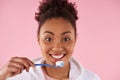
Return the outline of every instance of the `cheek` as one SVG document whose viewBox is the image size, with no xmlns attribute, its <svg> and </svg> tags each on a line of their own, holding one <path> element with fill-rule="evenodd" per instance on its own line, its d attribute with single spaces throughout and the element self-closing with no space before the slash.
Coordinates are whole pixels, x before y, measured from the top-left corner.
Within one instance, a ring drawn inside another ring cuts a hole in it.
<svg viewBox="0 0 120 80">
<path fill-rule="evenodd" d="M 48 53 L 46 52 L 50 49 L 50 45 L 49 44 L 44 42 L 44 41 L 41 40 L 40 43 L 40 45 L 42 53 Z"/>
<path fill-rule="evenodd" d="M 49 61 L 49 55 L 48 54 L 50 47 L 48 44 L 42 42 L 41 44 L 40 42 L 41 52 L 41 53 L 45 60 Z"/>
<path fill-rule="evenodd" d="M 69 54 L 70 56 L 72 54 L 74 49 L 74 44 L 76 43 L 73 42 L 69 42 L 71 43 L 65 44 L 65 47 Z"/>
<path fill-rule="evenodd" d="M 41 44 L 41 48 L 42 50 L 46 50 L 50 48 L 49 47 L 47 44 Z"/>
<path fill-rule="evenodd" d="M 64 44 L 67 49 L 72 50 L 74 49 L 74 45 L 75 45 L 74 41 L 70 41 L 69 43 L 65 44 Z"/>
</svg>

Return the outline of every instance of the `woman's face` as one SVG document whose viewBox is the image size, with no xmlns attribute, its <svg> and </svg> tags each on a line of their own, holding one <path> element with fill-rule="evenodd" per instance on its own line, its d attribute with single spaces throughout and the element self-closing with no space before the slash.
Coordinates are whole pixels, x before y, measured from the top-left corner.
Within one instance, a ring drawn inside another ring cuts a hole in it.
<svg viewBox="0 0 120 80">
<path fill-rule="evenodd" d="M 55 64 L 56 61 L 64 61 L 64 64 L 68 64 L 70 58 L 73 52 L 74 47 L 76 39 L 75 41 L 75 32 L 70 22 L 62 18 L 51 18 L 53 19 L 46 20 L 44 24 L 41 26 L 40 33 L 38 39 L 39 37 L 39 44 L 41 48 L 42 54 L 46 61 L 46 63 L 53 64 Z"/>
</svg>

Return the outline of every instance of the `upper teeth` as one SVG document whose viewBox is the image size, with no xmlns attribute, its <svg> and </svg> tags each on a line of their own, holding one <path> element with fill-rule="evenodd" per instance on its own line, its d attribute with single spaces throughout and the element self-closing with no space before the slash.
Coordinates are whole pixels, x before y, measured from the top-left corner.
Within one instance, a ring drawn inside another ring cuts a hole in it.
<svg viewBox="0 0 120 80">
<path fill-rule="evenodd" d="M 64 55 L 65 54 L 60 54 L 62 55 L 52 55 L 53 58 L 58 59 L 62 58 Z"/>
</svg>

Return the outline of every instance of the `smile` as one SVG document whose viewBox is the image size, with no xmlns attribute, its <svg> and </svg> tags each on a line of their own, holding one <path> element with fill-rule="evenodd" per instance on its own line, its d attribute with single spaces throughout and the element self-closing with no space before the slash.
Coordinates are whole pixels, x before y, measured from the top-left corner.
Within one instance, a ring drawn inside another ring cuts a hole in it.
<svg viewBox="0 0 120 80">
<path fill-rule="evenodd" d="M 56 60 L 60 60 L 66 55 L 64 54 L 50 54 L 51 57 Z"/>
<path fill-rule="evenodd" d="M 51 55 L 53 58 L 58 59 L 62 58 L 64 55 L 65 54 L 60 54 L 62 55 Z"/>
</svg>

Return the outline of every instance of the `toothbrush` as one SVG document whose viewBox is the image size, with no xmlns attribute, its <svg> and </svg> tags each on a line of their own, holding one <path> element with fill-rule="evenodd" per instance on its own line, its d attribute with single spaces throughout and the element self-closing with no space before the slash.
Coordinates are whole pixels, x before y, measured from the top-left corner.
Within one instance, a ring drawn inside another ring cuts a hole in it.
<svg viewBox="0 0 120 80">
<path fill-rule="evenodd" d="M 56 68 L 63 67 L 64 66 L 64 62 L 62 61 L 57 61 L 55 65 L 47 64 L 35 64 L 35 66 L 46 66 Z"/>
</svg>

